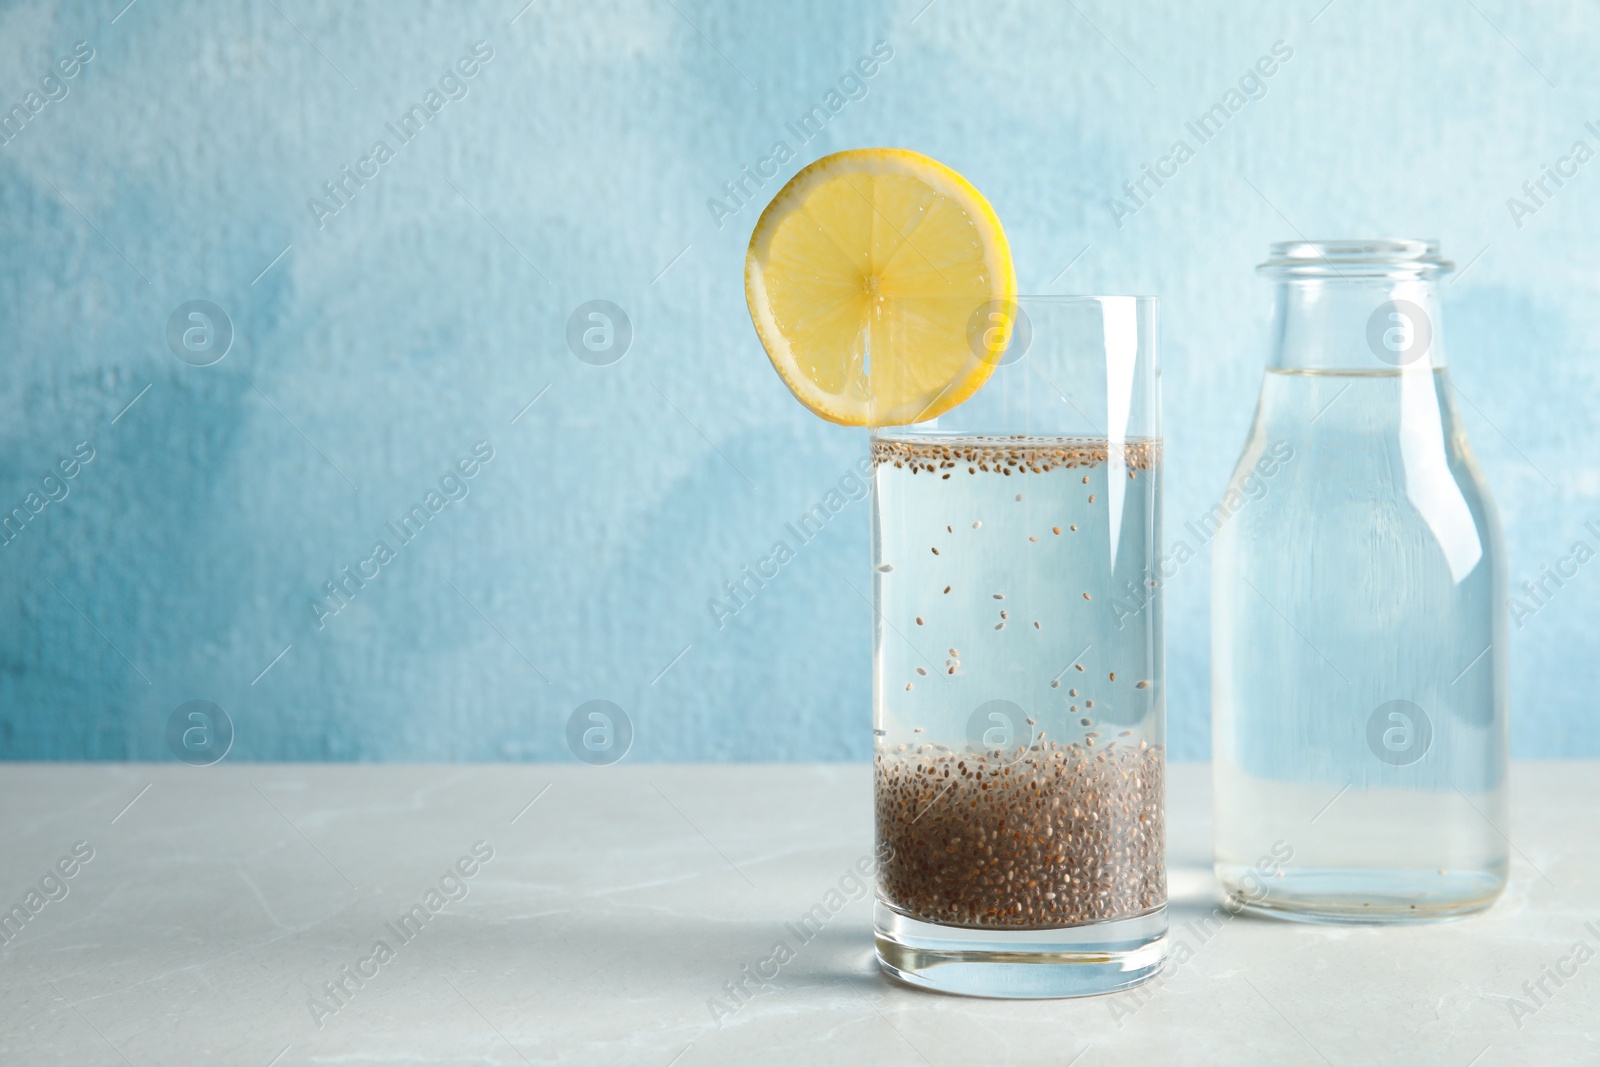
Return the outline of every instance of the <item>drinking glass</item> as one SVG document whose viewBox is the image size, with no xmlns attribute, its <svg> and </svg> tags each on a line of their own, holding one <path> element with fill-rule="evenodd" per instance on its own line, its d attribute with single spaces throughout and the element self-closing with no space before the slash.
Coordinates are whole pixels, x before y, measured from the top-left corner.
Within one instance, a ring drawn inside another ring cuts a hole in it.
<svg viewBox="0 0 1600 1067">
<path fill-rule="evenodd" d="M 972 330 L 1007 329 L 1012 336 L 990 380 L 973 398 L 936 420 L 872 433 L 872 498 L 876 835 L 880 858 L 874 923 L 878 959 L 887 972 L 913 985 L 954 993 L 1004 997 L 1066 997 L 1126 989 L 1156 975 L 1165 957 L 1163 598 L 1155 563 L 1161 528 L 1161 449 L 1153 297 L 1032 297 L 975 312 Z"/>
</svg>

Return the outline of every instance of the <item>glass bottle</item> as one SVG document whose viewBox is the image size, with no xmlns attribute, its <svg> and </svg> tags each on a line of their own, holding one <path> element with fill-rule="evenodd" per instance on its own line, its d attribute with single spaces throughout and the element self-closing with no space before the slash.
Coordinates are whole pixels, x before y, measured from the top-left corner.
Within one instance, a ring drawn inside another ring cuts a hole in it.
<svg viewBox="0 0 1600 1067">
<path fill-rule="evenodd" d="M 1505 566 L 1500 522 L 1459 418 L 1445 361 L 1438 282 L 1451 268 L 1432 241 L 1386 240 L 1277 243 L 1259 271 L 1277 283 L 1274 347 L 1245 449 L 1214 516 L 1213 605 L 1213 738 L 1216 874 L 1232 905 L 1287 917 L 1330 922 L 1405 922 L 1461 915 L 1488 907 L 1503 890 L 1508 869 Z"/>
</svg>

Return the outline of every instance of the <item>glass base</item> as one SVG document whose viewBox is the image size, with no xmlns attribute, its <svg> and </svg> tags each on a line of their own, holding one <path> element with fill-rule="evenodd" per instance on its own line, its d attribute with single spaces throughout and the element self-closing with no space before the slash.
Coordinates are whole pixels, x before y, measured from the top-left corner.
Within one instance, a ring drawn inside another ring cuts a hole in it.
<svg viewBox="0 0 1600 1067">
<path fill-rule="evenodd" d="M 1156 977 L 1167 959 L 1167 922 L 1165 906 L 1132 918 L 1081 926 L 1036 930 L 991 930 L 945 926 L 912 919 L 878 899 L 874 914 L 876 951 L 880 965 L 888 974 L 912 986 L 952 994 L 1000 998 L 1063 998 L 1094 995 L 1128 989 Z"/>
<path fill-rule="evenodd" d="M 1230 909 L 1267 917 L 1328 924 L 1402 924 L 1449 920 L 1480 912 L 1491 906 L 1505 888 L 1506 869 L 1492 870 L 1395 870 L 1328 868 L 1283 869 L 1281 877 L 1262 878 L 1253 868 L 1218 864 L 1216 872 Z"/>
</svg>

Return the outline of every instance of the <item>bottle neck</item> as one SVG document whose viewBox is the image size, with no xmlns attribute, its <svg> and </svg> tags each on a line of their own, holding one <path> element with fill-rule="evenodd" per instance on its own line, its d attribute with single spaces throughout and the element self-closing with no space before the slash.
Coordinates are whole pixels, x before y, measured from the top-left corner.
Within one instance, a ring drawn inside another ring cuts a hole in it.
<svg viewBox="0 0 1600 1067">
<path fill-rule="evenodd" d="M 1271 367 L 1288 370 L 1388 373 L 1443 367 L 1445 363 L 1438 285 L 1435 280 L 1415 277 L 1398 279 L 1289 278 L 1278 281 Z"/>
</svg>

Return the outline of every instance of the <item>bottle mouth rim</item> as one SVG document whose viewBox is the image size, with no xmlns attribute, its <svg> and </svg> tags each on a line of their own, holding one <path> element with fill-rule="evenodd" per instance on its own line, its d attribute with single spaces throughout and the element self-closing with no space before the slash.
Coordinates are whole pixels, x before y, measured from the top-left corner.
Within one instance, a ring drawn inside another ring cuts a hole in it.
<svg viewBox="0 0 1600 1067">
<path fill-rule="evenodd" d="M 1432 239 L 1395 238 L 1371 238 L 1367 239 L 1299 240 L 1275 242 L 1270 247 L 1269 258 L 1257 267 L 1258 272 L 1268 276 L 1302 278 L 1432 278 L 1454 270 L 1454 264 L 1441 256 L 1439 241 Z"/>
</svg>

